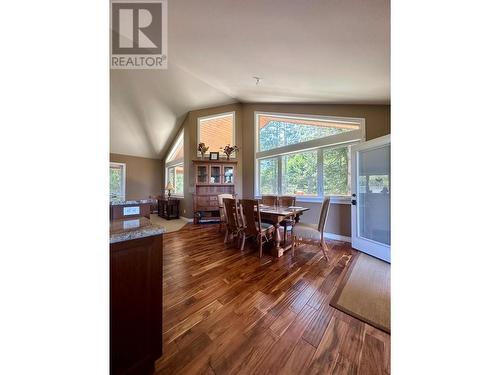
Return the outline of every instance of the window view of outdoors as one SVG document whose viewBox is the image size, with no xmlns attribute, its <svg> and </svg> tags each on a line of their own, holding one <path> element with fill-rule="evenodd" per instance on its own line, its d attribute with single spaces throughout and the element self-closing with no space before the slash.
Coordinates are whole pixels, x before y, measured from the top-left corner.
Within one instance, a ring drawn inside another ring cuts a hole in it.
<svg viewBox="0 0 500 375">
<path fill-rule="evenodd" d="M 282 170 L 282 194 L 303 195 L 314 196 L 318 194 L 317 183 L 317 151 L 308 151 L 284 156 Z"/>
<path fill-rule="evenodd" d="M 359 125 L 346 124 L 328 121 L 284 118 L 273 116 L 259 115 L 259 127 L 260 151 L 270 150 L 276 148 L 303 142 L 328 136 L 334 135 L 359 129 Z"/>
<path fill-rule="evenodd" d="M 183 165 L 176 165 L 178 166 L 168 167 L 168 178 L 167 183 L 169 182 L 173 184 L 174 188 L 171 192 L 172 193 L 176 195 L 183 195 L 183 181 L 184 183 L 183 176 L 184 170 Z"/>
<path fill-rule="evenodd" d="M 110 166 L 110 200 L 117 200 L 124 199 L 123 195 L 122 188 L 124 181 L 122 180 L 123 176 L 123 168 L 115 166 Z"/>
<path fill-rule="evenodd" d="M 349 163 L 350 147 L 341 147 L 343 148 L 327 149 L 323 150 L 323 172 L 324 194 L 327 195 L 349 195 L 350 191 L 349 183 L 350 179 L 349 172 L 350 174 Z"/>
<path fill-rule="evenodd" d="M 272 159 L 265 159 L 259 161 L 260 180 L 260 194 L 278 194 L 278 163 L 276 158 Z"/>
<path fill-rule="evenodd" d="M 222 153 L 219 147 L 224 147 L 228 144 L 233 145 L 234 117 L 233 113 L 223 115 L 219 115 L 206 118 L 199 118 L 199 142 L 204 144 L 209 147 L 208 152 L 217 152 Z"/>
</svg>

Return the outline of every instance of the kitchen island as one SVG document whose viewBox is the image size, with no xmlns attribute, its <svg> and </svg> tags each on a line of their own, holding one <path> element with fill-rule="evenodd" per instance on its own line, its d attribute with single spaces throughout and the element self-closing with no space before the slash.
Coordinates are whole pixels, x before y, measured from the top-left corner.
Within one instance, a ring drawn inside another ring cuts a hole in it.
<svg viewBox="0 0 500 375">
<path fill-rule="evenodd" d="M 151 223 L 149 219 L 142 217 L 114 220 L 110 221 L 110 358 L 111 374 L 153 374 L 155 360 L 162 356 L 162 312 L 163 236 L 165 228 Z"/>
</svg>

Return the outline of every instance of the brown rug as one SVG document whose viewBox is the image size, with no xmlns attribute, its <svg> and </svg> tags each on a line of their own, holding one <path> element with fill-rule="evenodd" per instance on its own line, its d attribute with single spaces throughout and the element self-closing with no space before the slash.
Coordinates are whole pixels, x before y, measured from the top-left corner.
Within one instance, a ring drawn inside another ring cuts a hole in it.
<svg viewBox="0 0 500 375">
<path fill-rule="evenodd" d="M 353 261 L 347 274 L 344 278 L 332 299 L 330 305 L 352 316 L 388 333 L 390 333 L 390 264 L 361 252 Z"/>
</svg>

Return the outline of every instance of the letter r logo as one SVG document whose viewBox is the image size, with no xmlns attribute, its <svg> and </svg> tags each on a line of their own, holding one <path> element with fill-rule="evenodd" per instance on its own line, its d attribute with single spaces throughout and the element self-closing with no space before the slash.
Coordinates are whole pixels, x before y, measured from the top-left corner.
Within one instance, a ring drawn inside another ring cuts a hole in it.
<svg viewBox="0 0 500 375">
<path fill-rule="evenodd" d="M 161 53 L 162 39 L 162 3 L 112 3 L 112 54 L 157 54 Z"/>
</svg>

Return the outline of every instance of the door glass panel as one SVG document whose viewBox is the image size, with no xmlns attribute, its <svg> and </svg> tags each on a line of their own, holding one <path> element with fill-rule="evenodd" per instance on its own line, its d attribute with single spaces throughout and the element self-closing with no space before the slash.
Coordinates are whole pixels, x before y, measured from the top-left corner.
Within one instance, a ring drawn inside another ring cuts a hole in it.
<svg viewBox="0 0 500 375">
<path fill-rule="evenodd" d="M 376 149 L 360 151 L 358 155 L 358 195 L 357 199 L 358 235 L 363 238 L 384 244 L 390 245 L 390 144 Z"/>
</svg>

